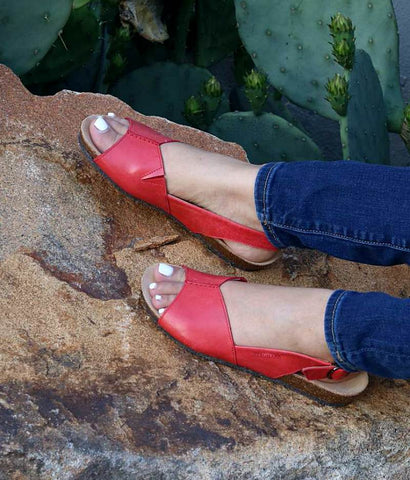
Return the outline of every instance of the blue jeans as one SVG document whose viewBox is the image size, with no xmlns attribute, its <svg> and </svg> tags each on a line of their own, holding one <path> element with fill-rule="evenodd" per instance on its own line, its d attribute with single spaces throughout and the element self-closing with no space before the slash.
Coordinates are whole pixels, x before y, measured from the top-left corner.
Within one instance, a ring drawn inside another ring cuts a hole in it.
<svg viewBox="0 0 410 480">
<path fill-rule="evenodd" d="M 255 186 L 255 201 L 258 217 L 270 242 L 280 248 L 291 246 L 315 249 L 348 260 L 377 265 L 410 264 L 410 168 L 373 165 L 350 161 L 325 162 L 311 161 L 307 162 L 273 163 L 264 165 L 259 171 Z M 326 340 L 335 362 L 347 371 L 362 370 L 385 377 L 410 379 L 410 299 L 396 298 L 383 293 L 365 293 L 337 290 L 330 297 L 326 310 L 324 322 Z"/>
</svg>

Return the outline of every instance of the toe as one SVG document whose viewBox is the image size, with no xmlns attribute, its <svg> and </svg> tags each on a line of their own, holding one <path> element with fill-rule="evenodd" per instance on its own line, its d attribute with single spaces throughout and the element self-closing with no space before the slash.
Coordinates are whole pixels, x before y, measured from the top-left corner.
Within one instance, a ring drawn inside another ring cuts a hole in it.
<svg viewBox="0 0 410 480">
<path fill-rule="evenodd" d="M 152 297 L 158 294 L 161 295 L 177 295 L 181 290 L 183 286 L 183 282 L 165 281 L 160 281 L 158 282 L 154 282 L 149 285 L 149 290 L 151 297 Z"/>
<path fill-rule="evenodd" d="M 154 278 L 157 283 L 165 281 L 172 282 L 179 282 L 183 283 L 185 280 L 185 272 L 182 267 L 161 263 L 156 266 L 154 273 Z"/>
<path fill-rule="evenodd" d="M 152 297 L 152 303 L 153 305 L 157 310 L 161 308 L 166 308 L 175 300 L 176 296 L 174 295 L 161 295 L 157 294 Z"/>
<path fill-rule="evenodd" d="M 90 135 L 93 142 L 96 148 L 101 152 L 103 152 L 113 145 L 117 141 L 121 138 L 121 137 L 126 131 L 126 127 L 122 127 L 125 129 L 122 134 L 118 129 L 111 126 L 114 122 L 113 118 L 100 116 L 90 125 Z M 115 122 L 116 126 L 121 125 Z"/>
<path fill-rule="evenodd" d="M 106 117 L 104 117 L 106 121 L 110 126 L 115 131 L 122 136 L 126 133 L 129 127 L 129 123 L 128 120 L 118 117 L 114 114 L 109 113 Z"/>
</svg>

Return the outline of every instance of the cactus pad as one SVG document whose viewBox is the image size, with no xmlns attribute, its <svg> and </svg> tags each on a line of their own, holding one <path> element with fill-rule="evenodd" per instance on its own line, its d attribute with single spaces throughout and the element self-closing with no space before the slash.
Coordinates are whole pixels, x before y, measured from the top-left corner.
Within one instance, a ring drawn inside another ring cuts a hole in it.
<svg viewBox="0 0 410 480">
<path fill-rule="evenodd" d="M 231 112 L 223 115 L 216 120 L 210 128 L 210 132 L 224 140 L 238 143 L 244 148 L 250 161 L 256 164 L 260 164 L 277 161 L 316 160 L 321 159 L 322 155 L 317 145 L 303 132 L 286 120 L 270 113 L 266 113 L 256 116 L 251 112 Z"/>
<path fill-rule="evenodd" d="M 30 70 L 44 57 L 69 18 L 73 0 L 20 0 L 18 1 L 0 1 L 0 62 L 10 67 L 15 73 L 20 75 Z"/>
<path fill-rule="evenodd" d="M 355 26 L 356 46 L 368 52 L 378 73 L 383 91 L 387 109 L 390 128 L 394 131 L 400 131 L 403 113 L 403 101 L 401 96 L 399 79 L 398 44 L 397 24 L 391 0 L 370 0 L 366 1 L 336 0 L 306 0 L 302 1 L 288 0 L 235 0 L 235 4 L 240 36 L 257 67 L 267 73 L 270 81 L 275 87 L 295 103 L 333 119 L 337 120 L 338 116 L 325 99 L 326 93 L 324 86 L 328 78 L 332 78 L 335 73 L 342 73 L 341 67 L 335 63 L 332 57 L 331 35 L 328 26 L 332 16 L 339 12 L 350 18 Z"/>
<path fill-rule="evenodd" d="M 38 65 L 24 76 L 24 83 L 38 83 L 54 81 L 64 77 L 73 70 L 83 65 L 89 59 L 93 52 L 98 39 L 99 31 L 98 21 L 92 11 L 86 4 L 85 6 L 73 10 L 61 34 L 45 57 L 41 61 Z"/>
<path fill-rule="evenodd" d="M 196 96 L 201 90 L 204 83 L 212 77 L 211 73 L 205 69 L 185 64 L 179 65 L 169 62 L 159 62 L 151 66 L 143 67 L 135 70 L 120 79 L 110 92 L 124 101 L 138 111 L 147 115 L 157 115 L 179 123 L 186 124 L 187 122 L 183 114 L 186 100 L 192 96 Z M 219 115 L 229 110 L 228 101 L 225 94 L 223 94 L 218 112 Z"/>
<path fill-rule="evenodd" d="M 389 164 L 389 137 L 387 129 L 386 109 L 383 99 L 383 94 L 378 77 L 368 54 L 362 50 L 357 50 L 355 55 L 354 64 L 349 80 L 349 100 L 347 110 L 347 134 L 349 155 L 350 159 L 372 163 Z M 346 128 L 343 121 L 341 122 L 342 128 Z"/>
</svg>

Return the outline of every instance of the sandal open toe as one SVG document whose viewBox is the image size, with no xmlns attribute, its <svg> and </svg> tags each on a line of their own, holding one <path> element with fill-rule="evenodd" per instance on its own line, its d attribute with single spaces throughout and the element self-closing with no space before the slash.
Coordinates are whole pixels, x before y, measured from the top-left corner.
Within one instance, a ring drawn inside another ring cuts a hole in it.
<svg viewBox="0 0 410 480">
<path fill-rule="evenodd" d="M 148 311 L 159 326 L 176 341 L 194 354 L 244 370 L 280 383 L 328 405 L 344 405 L 349 403 L 365 390 L 368 383 L 368 375 L 364 372 L 347 372 L 335 364 L 302 354 L 289 351 L 238 345 L 234 343 L 227 311 L 220 288 L 222 284 L 228 281 L 247 281 L 243 278 L 218 276 L 202 273 L 185 267 L 185 284 L 170 306 L 160 315 L 153 305 L 149 291 L 149 286 L 154 280 L 155 265 L 145 271 L 142 280 L 142 292 Z"/>
<path fill-rule="evenodd" d="M 251 262 L 236 255 L 224 240 L 228 240 L 267 250 L 278 251 L 267 239 L 264 233 L 247 227 L 169 194 L 164 176 L 164 168 L 160 145 L 176 141 L 163 135 L 146 126 L 127 117 L 129 124 L 128 132 L 111 147 L 102 153 L 95 147 L 90 135 L 90 125 L 98 117 L 90 116 L 82 122 L 79 140 L 84 153 L 94 166 L 105 174 L 115 185 L 134 198 L 149 204 L 166 213 L 200 239 L 214 252 L 221 256 L 225 261 L 245 270 L 256 270 L 268 267 L 276 260 L 277 256 L 266 262 Z"/>
</svg>

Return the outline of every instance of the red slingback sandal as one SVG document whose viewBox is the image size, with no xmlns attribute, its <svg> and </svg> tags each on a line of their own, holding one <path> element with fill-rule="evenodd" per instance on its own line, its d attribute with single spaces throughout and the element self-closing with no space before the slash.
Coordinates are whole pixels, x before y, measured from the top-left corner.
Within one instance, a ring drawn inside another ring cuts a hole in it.
<svg viewBox="0 0 410 480">
<path fill-rule="evenodd" d="M 144 125 L 128 118 L 129 126 L 127 133 L 109 149 L 102 153 L 95 147 L 90 135 L 90 125 L 98 116 L 88 117 L 82 122 L 79 139 L 81 147 L 89 160 L 117 186 L 135 199 L 142 201 L 156 207 L 170 216 L 203 241 L 205 245 L 229 263 L 246 270 L 256 270 L 268 267 L 277 259 L 277 255 L 267 262 L 258 263 L 249 261 L 236 255 L 223 240 L 229 240 L 274 252 L 278 250 L 267 239 L 264 233 L 247 227 L 172 195 L 168 193 L 164 172 L 163 160 L 160 147 L 164 143 L 174 142 L 175 140 L 168 138 Z"/>
<path fill-rule="evenodd" d="M 302 354 L 289 351 L 238 345 L 234 343 L 227 311 L 220 287 L 227 281 L 247 281 L 243 278 L 219 276 L 202 273 L 185 267 L 185 281 L 184 286 L 171 305 L 160 315 L 153 305 L 149 291 L 149 286 L 154 280 L 155 265 L 147 269 L 142 278 L 142 293 L 148 311 L 158 325 L 178 343 L 193 353 L 211 360 L 229 365 L 282 384 L 328 405 L 344 405 L 349 403 L 365 390 L 368 383 L 368 375 L 364 372 L 350 373 L 332 363 Z"/>
</svg>

